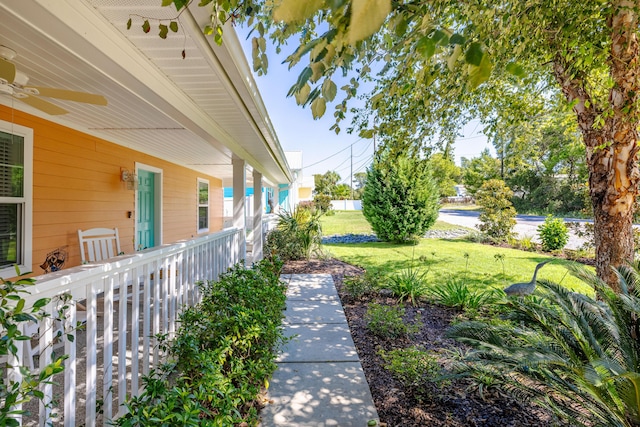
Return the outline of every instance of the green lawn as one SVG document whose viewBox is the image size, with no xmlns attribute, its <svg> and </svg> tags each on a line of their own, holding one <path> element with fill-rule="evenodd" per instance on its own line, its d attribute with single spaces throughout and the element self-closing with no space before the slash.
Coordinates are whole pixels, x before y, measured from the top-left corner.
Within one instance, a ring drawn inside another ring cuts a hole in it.
<svg viewBox="0 0 640 427">
<path fill-rule="evenodd" d="M 323 245 L 325 249 L 333 256 L 344 261 L 384 275 L 394 274 L 408 268 L 430 269 L 426 279 L 434 285 L 453 279 L 462 279 L 473 289 L 503 288 L 513 283 L 530 281 L 536 264 L 551 257 L 541 254 L 457 240 L 429 239 L 422 239 L 418 245 L 398 245 L 386 243 L 344 244 Z M 338 211 L 336 215 L 322 218 L 323 234 L 370 233 L 371 229 L 360 211 Z M 567 273 L 564 261 L 558 260 L 543 267 L 538 274 L 538 279 L 546 279 L 559 283 L 575 291 L 592 294 L 591 288 Z M 439 228 L 460 228 L 446 223 L 437 222 Z M 504 260 L 499 259 L 504 254 Z"/>
<path fill-rule="evenodd" d="M 372 230 L 369 224 L 364 217 L 361 211 L 333 211 L 336 213 L 330 216 L 324 215 L 320 219 L 322 226 L 323 235 L 340 235 L 352 233 L 353 234 L 373 234 Z"/>
<path fill-rule="evenodd" d="M 328 236 L 332 235 L 353 234 L 373 234 L 372 230 L 369 224 L 364 217 L 361 211 L 335 211 L 335 215 L 329 216 L 325 215 L 321 217 L 322 231 L 324 235 Z M 465 228 L 440 221 L 437 221 L 432 228 L 434 230 L 444 230 Z"/>
</svg>

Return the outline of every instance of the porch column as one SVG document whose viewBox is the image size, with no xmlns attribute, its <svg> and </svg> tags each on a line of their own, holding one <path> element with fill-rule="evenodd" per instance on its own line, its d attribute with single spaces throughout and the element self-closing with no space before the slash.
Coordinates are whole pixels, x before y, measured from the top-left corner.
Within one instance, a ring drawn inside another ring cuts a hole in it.
<svg viewBox="0 0 640 427">
<path fill-rule="evenodd" d="M 273 194 L 274 204 L 275 210 L 271 213 L 277 214 L 280 210 L 280 206 L 279 202 L 280 198 L 280 191 L 278 185 L 276 184 L 273 189 Z"/>
<path fill-rule="evenodd" d="M 246 184 L 246 162 L 242 159 L 234 156 L 232 159 L 233 173 L 233 226 L 239 228 L 241 231 L 241 245 L 239 253 L 239 259 L 243 260 L 246 259 L 246 237 L 245 214 Z"/>
<path fill-rule="evenodd" d="M 259 261 L 263 258 L 263 240 L 262 219 L 264 208 L 262 190 L 262 174 L 258 171 L 254 169 L 253 174 L 254 201 L 253 224 L 252 237 L 253 235 L 253 248 L 252 253 L 254 262 Z"/>
</svg>

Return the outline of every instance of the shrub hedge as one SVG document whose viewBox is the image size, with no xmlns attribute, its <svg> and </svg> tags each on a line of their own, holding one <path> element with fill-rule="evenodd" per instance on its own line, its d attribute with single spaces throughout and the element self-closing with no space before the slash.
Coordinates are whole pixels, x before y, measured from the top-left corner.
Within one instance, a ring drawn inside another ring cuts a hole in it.
<svg viewBox="0 0 640 427">
<path fill-rule="evenodd" d="M 181 324 L 174 339 L 167 343 L 169 361 L 144 378 L 145 390 L 140 396 L 129 399 L 126 403 L 128 413 L 116 421 L 118 426 L 210 426 L 257 425 L 259 416 L 257 398 L 263 387 L 267 387 L 269 379 L 276 368 L 275 359 L 279 347 L 285 340 L 281 326 L 285 304 L 285 286 L 279 280 L 279 273 L 282 263 L 276 260 L 264 260 L 249 269 L 242 264 L 234 266 L 216 282 L 209 282 L 201 285 L 203 296 L 201 303 L 184 311 L 180 319 Z"/>
</svg>

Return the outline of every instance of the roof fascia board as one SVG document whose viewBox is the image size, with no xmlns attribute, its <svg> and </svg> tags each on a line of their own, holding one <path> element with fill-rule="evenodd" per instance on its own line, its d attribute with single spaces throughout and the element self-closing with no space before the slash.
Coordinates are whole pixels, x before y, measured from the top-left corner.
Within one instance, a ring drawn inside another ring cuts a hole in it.
<svg viewBox="0 0 640 427">
<path fill-rule="evenodd" d="M 280 168 L 286 180 L 291 181 L 292 175 L 274 129 L 272 125 L 262 99 L 260 96 L 235 31 L 232 26 L 227 24 L 223 44 L 217 48 L 226 50 L 233 62 L 233 68 L 225 67 L 216 54 L 211 38 L 204 35 L 199 21 L 210 18 L 204 7 L 197 6 L 188 10 L 183 15 L 183 22 L 187 22 L 189 32 L 209 64 L 222 79 L 226 86 L 228 92 L 239 107 L 254 130 L 261 138 L 265 146 L 269 151 L 274 161 Z M 245 94 L 256 109 L 259 118 L 255 118 L 240 92 L 244 88 Z M 274 178 L 273 174 L 265 170 L 259 162 L 247 161 L 264 175 Z M 233 82 L 233 78 L 243 83 L 243 87 L 239 87 Z M 260 126 L 259 119 L 265 126 Z"/>
</svg>

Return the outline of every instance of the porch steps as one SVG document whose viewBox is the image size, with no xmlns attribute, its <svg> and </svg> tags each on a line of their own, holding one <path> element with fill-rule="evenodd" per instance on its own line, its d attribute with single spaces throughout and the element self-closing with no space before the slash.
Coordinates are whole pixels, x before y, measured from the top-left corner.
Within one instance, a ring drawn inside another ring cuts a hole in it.
<svg viewBox="0 0 640 427">
<path fill-rule="evenodd" d="M 262 411 L 261 427 L 300 427 L 351 426 L 364 427 L 372 420 L 378 421 L 378 417 L 364 373 L 355 348 L 341 303 L 331 276 L 327 274 L 296 274 L 282 276 L 283 280 L 288 283 L 287 304 L 284 323 L 286 336 L 295 336 L 282 350 L 277 361 L 278 367 L 270 383 L 267 398 L 270 402 Z"/>
</svg>

